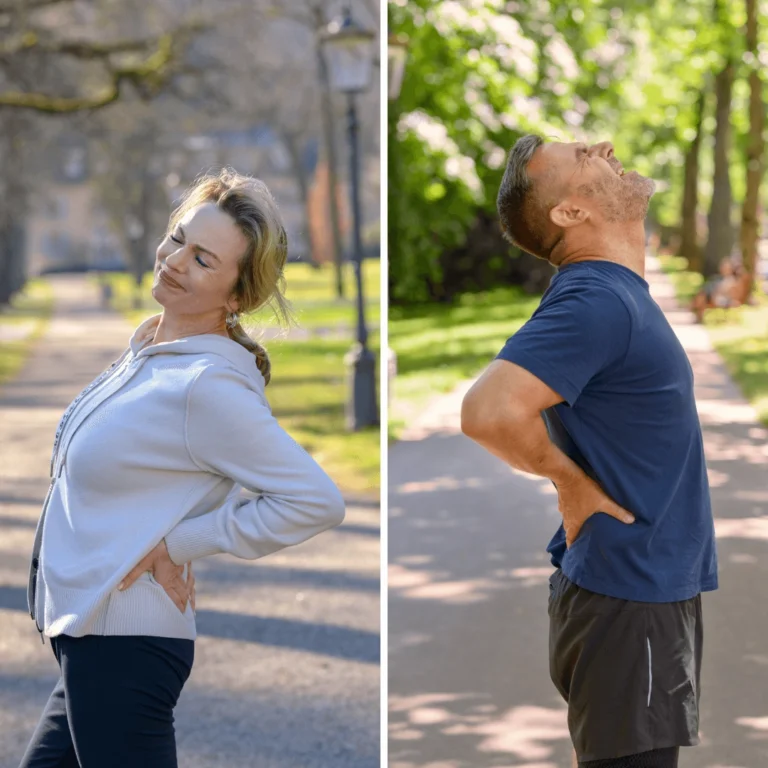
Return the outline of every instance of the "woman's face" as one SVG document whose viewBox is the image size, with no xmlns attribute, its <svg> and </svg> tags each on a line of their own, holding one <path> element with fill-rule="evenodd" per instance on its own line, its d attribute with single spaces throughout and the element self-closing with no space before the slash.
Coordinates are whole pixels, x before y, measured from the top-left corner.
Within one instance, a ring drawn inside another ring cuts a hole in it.
<svg viewBox="0 0 768 768">
<path fill-rule="evenodd" d="M 239 310 L 237 302 L 231 295 L 238 277 L 238 260 L 247 248 L 247 240 L 230 216 L 209 202 L 189 210 L 170 234 L 166 236 L 157 249 L 152 296 L 165 308 L 180 314 L 195 315 Z"/>
</svg>

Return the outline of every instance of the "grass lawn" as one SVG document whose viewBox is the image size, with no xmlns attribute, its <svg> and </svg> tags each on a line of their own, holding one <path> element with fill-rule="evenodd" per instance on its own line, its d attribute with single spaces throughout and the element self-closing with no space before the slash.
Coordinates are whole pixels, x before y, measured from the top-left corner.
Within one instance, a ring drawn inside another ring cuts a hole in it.
<svg viewBox="0 0 768 768">
<path fill-rule="evenodd" d="M 311 453 L 344 491 L 354 493 L 377 493 L 380 486 L 379 429 L 370 429 L 355 433 L 346 432 L 344 420 L 344 407 L 348 392 L 346 367 L 343 360 L 352 343 L 356 319 L 354 275 L 350 264 L 345 271 L 347 299 L 335 300 L 334 270 L 326 266 L 316 271 L 304 264 L 289 264 L 286 269 L 287 295 L 297 315 L 299 329 L 311 332 L 308 338 L 289 335 L 266 342 L 272 362 L 272 380 L 266 391 L 274 413 L 284 428 Z M 125 273 L 111 273 L 107 275 L 113 287 L 113 307 L 124 314 L 134 326 L 162 309 L 151 296 L 152 274 L 147 275 L 142 286 L 144 308 L 137 310 L 132 307 L 133 279 Z M 379 299 L 379 260 L 367 260 L 364 264 L 363 276 L 366 295 L 366 321 L 371 329 L 378 327 L 380 318 Z M 243 325 L 257 337 L 259 328 L 268 328 L 276 325 L 271 312 L 266 310 L 249 317 Z M 369 340 L 371 349 L 378 355 L 379 347 L 378 333 L 373 331 Z M 333 332 L 330 336 L 320 334 L 328 328 Z"/>
<path fill-rule="evenodd" d="M 9 381 L 19 372 L 27 358 L 35 342 L 43 333 L 53 310 L 53 293 L 49 283 L 43 278 L 37 278 L 29 281 L 21 292 L 17 293 L 11 301 L 10 305 L 0 310 L 0 370 L 0 384 Z M 16 333 L 22 334 L 19 338 L 13 338 Z"/>
<path fill-rule="evenodd" d="M 392 384 L 390 399 L 389 436 L 396 439 L 406 424 L 420 413 L 433 397 L 449 392 L 461 381 L 475 375 L 493 360 L 508 338 L 525 323 L 541 301 L 539 295 L 527 295 L 518 287 L 504 287 L 489 292 L 463 295 L 455 305 L 432 304 L 415 307 L 389 307 L 389 343 L 397 355 L 397 375 Z"/>
<path fill-rule="evenodd" d="M 703 320 L 714 346 L 723 358 L 729 371 L 741 388 L 745 396 L 755 407 L 763 423 L 768 424 L 768 297 L 761 289 L 755 295 L 758 304 L 727 310 L 708 310 Z M 687 262 L 680 257 L 660 256 L 662 268 L 670 275 L 682 304 L 687 305 L 703 281 L 701 275 L 687 271 Z"/>
<path fill-rule="evenodd" d="M 293 306 L 300 329 L 323 328 L 344 329 L 355 323 L 355 299 L 356 293 L 353 268 L 350 264 L 345 265 L 344 277 L 346 293 L 345 299 L 335 299 L 334 270 L 328 266 L 316 270 L 303 263 L 293 263 L 286 266 L 286 296 Z M 163 310 L 151 295 L 152 273 L 145 274 L 141 291 L 142 309 L 133 309 L 135 285 L 133 278 L 126 273 L 104 273 L 113 290 L 112 307 L 125 314 L 132 324 L 137 325 L 146 318 Z M 370 328 L 377 328 L 380 321 L 380 261 L 367 259 L 363 264 L 363 281 L 366 298 L 366 322 Z M 268 308 L 249 316 L 244 326 L 249 327 L 269 327 L 275 325 L 273 314 Z"/>
</svg>

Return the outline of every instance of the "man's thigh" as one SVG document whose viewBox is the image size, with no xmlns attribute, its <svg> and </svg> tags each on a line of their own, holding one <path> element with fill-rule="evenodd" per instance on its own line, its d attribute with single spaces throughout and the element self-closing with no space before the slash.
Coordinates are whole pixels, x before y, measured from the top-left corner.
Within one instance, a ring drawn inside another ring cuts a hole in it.
<svg viewBox="0 0 768 768">
<path fill-rule="evenodd" d="M 701 649 L 701 606 L 699 597 L 677 603 L 635 603 L 596 594 L 572 584 L 558 569 L 550 581 L 550 670 L 553 681 L 568 705 L 568 721 L 571 737 L 580 762 L 610 759 L 674 747 L 698 744 L 698 710 Z"/>
</svg>

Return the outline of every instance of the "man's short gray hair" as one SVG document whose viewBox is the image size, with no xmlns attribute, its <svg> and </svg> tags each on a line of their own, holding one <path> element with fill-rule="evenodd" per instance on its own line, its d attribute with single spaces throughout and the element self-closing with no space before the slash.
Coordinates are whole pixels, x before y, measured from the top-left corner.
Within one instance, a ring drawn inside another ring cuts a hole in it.
<svg viewBox="0 0 768 768">
<path fill-rule="evenodd" d="M 552 247 L 547 247 L 546 243 L 551 233 L 544 202 L 535 194 L 533 183 L 528 173 L 527 168 L 537 148 L 544 143 L 543 137 L 535 134 L 529 134 L 518 139 L 509 153 L 506 167 L 497 198 L 497 209 L 503 233 L 506 239 L 522 249 L 542 258 L 547 258 Z"/>
</svg>

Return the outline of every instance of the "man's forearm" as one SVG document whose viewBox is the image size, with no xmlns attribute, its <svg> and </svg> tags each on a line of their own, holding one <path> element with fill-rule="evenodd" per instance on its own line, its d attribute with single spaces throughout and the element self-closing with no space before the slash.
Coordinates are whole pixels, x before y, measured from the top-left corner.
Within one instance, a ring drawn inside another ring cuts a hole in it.
<svg viewBox="0 0 768 768">
<path fill-rule="evenodd" d="M 477 434 L 467 433 L 470 437 L 487 450 L 517 469 L 552 480 L 556 485 L 583 474 L 582 470 L 550 440 L 545 424 L 540 414 L 527 418 L 510 418 L 497 421 L 492 428 Z"/>
</svg>

